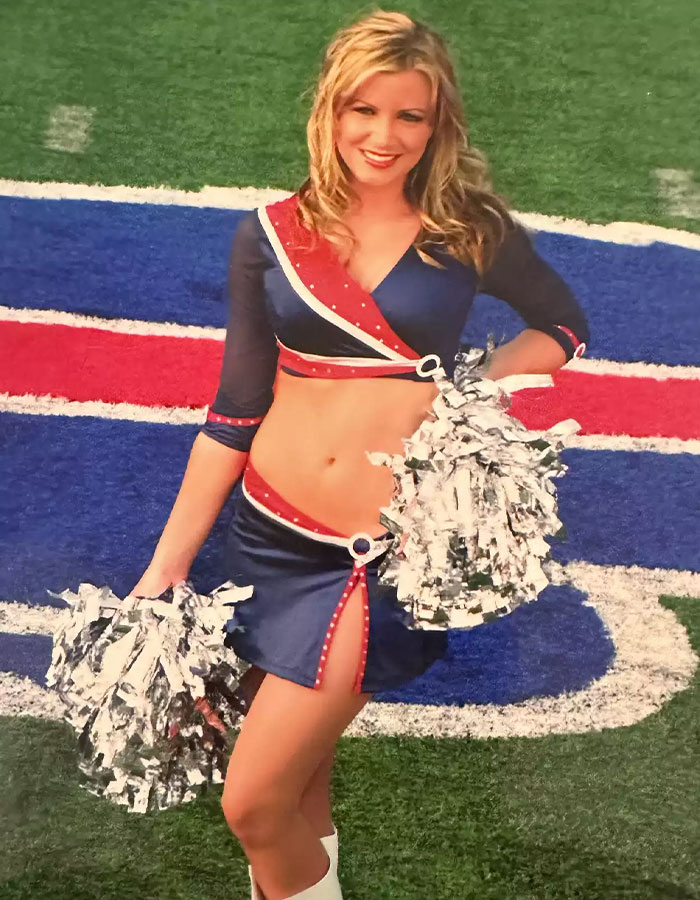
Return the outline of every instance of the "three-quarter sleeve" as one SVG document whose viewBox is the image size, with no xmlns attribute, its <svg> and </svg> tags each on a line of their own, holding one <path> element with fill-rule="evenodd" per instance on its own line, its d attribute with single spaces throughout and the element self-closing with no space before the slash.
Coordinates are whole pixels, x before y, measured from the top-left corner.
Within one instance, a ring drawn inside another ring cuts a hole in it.
<svg viewBox="0 0 700 900">
<path fill-rule="evenodd" d="M 206 421 L 200 430 L 215 440 L 237 450 L 248 452 L 257 431 L 274 398 L 273 391 L 279 352 L 275 335 L 266 313 L 264 289 L 264 270 L 268 264 L 261 251 L 256 212 L 252 211 L 245 216 L 237 227 L 233 240 L 228 272 L 229 312 L 219 386 L 215 397 L 209 408 Z"/>
<path fill-rule="evenodd" d="M 583 355 L 590 337 L 587 319 L 568 285 L 554 269 L 537 253 L 527 232 L 519 223 L 509 232 L 497 252 L 493 262 L 480 281 L 478 290 L 505 301 L 521 315 L 529 327 L 545 332 L 557 341 L 566 353 L 567 361 L 574 357 Z"/>
</svg>

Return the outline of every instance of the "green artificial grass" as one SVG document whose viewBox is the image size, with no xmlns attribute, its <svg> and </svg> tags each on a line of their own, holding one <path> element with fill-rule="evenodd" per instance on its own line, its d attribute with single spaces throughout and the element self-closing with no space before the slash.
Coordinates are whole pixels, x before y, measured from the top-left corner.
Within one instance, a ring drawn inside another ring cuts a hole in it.
<svg viewBox="0 0 700 900">
<path fill-rule="evenodd" d="M 340 831 L 340 874 L 345 900 L 606 900 L 689 900 L 700 896 L 700 674 L 689 688 L 675 696 L 657 713 L 632 726 L 582 734 L 505 739 L 340 738 L 333 783 L 334 817 Z M 74 735 L 66 725 L 25 718 L 2 718 L 0 736 L 0 899 L 5 900 L 142 900 L 249 900 L 246 860 L 226 824 L 220 806 L 221 787 L 181 808 L 140 816 L 96 797 L 79 787 Z M 662 604 L 671 608 L 688 630 L 695 652 L 700 651 L 700 603 L 695 599 L 663 597 Z"/>
<path fill-rule="evenodd" d="M 305 129 L 311 98 L 301 94 L 315 83 L 323 49 L 337 28 L 373 10 L 376 4 L 342 0 L 263 0 L 257 3 L 233 3 L 220 0 L 116 0 L 109 4 L 54 0 L 49 4 L 15 0 L 0 5 L 0 177 L 22 180 L 169 186 L 196 190 L 205 184 L 271 186 L 293 189 L 304 179 L 308 166 Z M 447 0 L 409 0 L 398 6 L 445 35 L 455 60 L 474 144 L 491 159 L 497 188 L 519 209 L 606 222 L 615 220 L 648 222 L 700 231 L 700 220 L 667 215 L 656 191 L 654 168 L 691 170 L 700 189 L 696 104 L 700 78 L 700 44 L 691 25 L 697 18 L 697 0 L 644 0 L 612 4 L 604 0 L 474 0 L 466 5 Z M 44 148 L 44 137 L 51 108 L 58 104 L 95 108 L 90 145 L 76 154 Z"/>
</svg>

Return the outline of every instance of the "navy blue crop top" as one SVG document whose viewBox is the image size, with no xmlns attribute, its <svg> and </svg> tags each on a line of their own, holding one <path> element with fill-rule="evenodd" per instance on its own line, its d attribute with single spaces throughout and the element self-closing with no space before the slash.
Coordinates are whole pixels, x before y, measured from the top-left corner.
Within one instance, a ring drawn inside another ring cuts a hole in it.
<svg viewBox="0 0 700 900">
<path fill-rule="evenodd" d="M 228 275 L 230 306 L 219 386 L 201 430 L 215 440 L 240 451 L 249 451 L 254 436 L 273 399 L 273 386 L 278 368 L 297 377 L 390 377 L 421 381 L 430 376 L 425 361 L 435 358 L 449 378 L 453 375 L 459 342 L 475 294 L 479 291 L 504 300 L 522 316 L 529 328 L 540 330 L 554 338 L 565 351 L 567 359 L 581 355 L 590 336 L 586 318 L 567 284 L 536 252 L 526 230 L 519 225 L 507 235 L 486 275 L 480 280 L 473 265 L 459 262 L 436 243 L 427 250 L 444 268 L 425 263 L 412 245 L 370 295 L 354 281 L 337 257 L 330 242 L 323 240 L 315 251 L 309 253 L 307 235 L 295 219 L 296 195 L 249 212 L 241 221 L 234 236 Z"/>
</svg>

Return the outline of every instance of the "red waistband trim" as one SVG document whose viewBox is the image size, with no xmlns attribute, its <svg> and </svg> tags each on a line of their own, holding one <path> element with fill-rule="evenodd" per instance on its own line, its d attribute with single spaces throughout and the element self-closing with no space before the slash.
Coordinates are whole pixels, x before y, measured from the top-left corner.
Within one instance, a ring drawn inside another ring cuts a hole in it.
<svg viewBox="0 0 700 900">
<path fill-rule="evenodd" d="M 282 497 L 256 470 L 248 458 L 243 474 L 243 481 L 246 489 L 253 498 L 273 515 L 288 522 L 326 536 L 344 538 L 349 538 L 350 536 L 337 531 L 314 519 L 296 508 Z"/>
</svg>

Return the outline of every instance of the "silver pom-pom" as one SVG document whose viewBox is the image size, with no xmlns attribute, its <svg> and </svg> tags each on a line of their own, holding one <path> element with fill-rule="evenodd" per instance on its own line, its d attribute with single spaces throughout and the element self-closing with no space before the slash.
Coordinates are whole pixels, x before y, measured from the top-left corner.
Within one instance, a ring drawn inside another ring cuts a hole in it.
<svg viewBox="0 0 700 900">
<path fill-rule="evenodd" d="M 250 588 L 238 588 L 229 580 L 209 594 L 199 595 L 185 579 L 154 598 L 118 597 L 108 588 L 81 582 L 77 595 L 68 589 L 51 595 L 67 601 L 72 611 L 65 625 L 55 633 L 47 685 L 56 689 L 67 707 L 63 717 L 78 733 L 79 763 L 87 790 L 141 814 L 151 809 L 163 809 L 192 800 L 212 784 L 221 784 L 232 745 L 230 732 L 241 716 L 240 700 L 235 694 L 239 679 L 249 665 L 224 648 L 222 629 L 231 612 L 226 603 L 236 603 Z"/>
<path fill-rule="evenodd" d="M 571 418 L 543 431 L 530 430 L 507 413 L 508 395 L 518 389 L 553 385 L 550 375 L 514 375 L 495 381 L 482 376 L 493 349 L 491 341 L 486 351 L 476 348 L 458 355 L 453 381 L 441 369 L 434 377 L 440 393 L 433 403 L 434 419 L 426 419 L 412 436 L 404 441 L 405 455 L 367 451 L 371 464 L 390 467 L 395 480 L 391 505 L 380 508 L 380 520 L 396 537 L 379 568 L 379 583 L 396 588 L 399 603 L 414 616 L 414 628 L 437 629 L 473 627 L 508 613 L 523 603 L 534 600 L 550 580 L 543 567 L 551 551 L 544 537 L 563 530 L 557 515 L 556 489 L 552 480 L 568 471 L 559 455 L 563 437 L 578 431 L 581 425 Z"/>
</svg>

